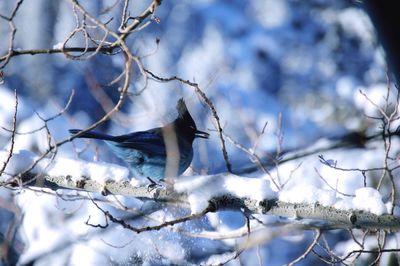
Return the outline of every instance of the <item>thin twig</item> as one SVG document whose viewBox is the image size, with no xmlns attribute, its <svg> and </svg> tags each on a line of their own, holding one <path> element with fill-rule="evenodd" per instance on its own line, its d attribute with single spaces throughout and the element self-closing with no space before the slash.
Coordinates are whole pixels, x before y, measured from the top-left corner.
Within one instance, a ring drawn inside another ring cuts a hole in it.
<svg viewBox="0 0 400 266">
<path fill-rule="evenodd" d="M 0 175 L 3 173 L 7 166 L 10 161 L 13 154 L 14 147 L 15 143 L 15 138 L 17 123 L 17 119 L 18 103 L 18 99 L 17 92 L 16 90 L 14 91 L 15 99 L 14 112 L 12 125 L 11 138 L 10 151 L 9 149 L 8 155 L 6 159 L 3 163 L 3 165 L 1 169 L 0 170 Z"/>
<path fill-rule="evenodd" d="M 56 114 L 48 118 L 43 118 L 36 112 L 35 112 L 41 120 L 45 123 L 46 123 L 59 117 L 69 108 L 69 106 L 71 103 L 74 96 L 75 92 L 74 90 L 71 90 L 71 93 L 69 97 L 65 106 Z M 40 127 L 33 130 L 23 132 L 17 131 L 14 133 L 17 135 L 27 135 L 32 134 L 36 132 L 40 131 L 45 128 L 46 125 L 44 123 L 44 125 Z M 13 130 L 12 129 L 8 129 L 2 126 L 1 127 L 2 129 L 9 132 L 13 132 Z"/>
<path fill-rule="evenodd" d="M 355 195 L 353 194 L 348 194 L 340 191 L 336 188 L 335 188 L 329 184 L 327 180 L 326 181 L 316 167 L 314 167 L 314 170 L 320 178 L 326 185 L 337 193 L 344 196 L 349 197 L 355 197 Z"/>
<path fill-rule="evenodd" d="M 144 71 L 156 80 L 163 82 L 178 81 L 182 83 L 190 86 L 194 88 L 196 90 L 195 91 L 208 106 L 212 113 L 214 120 L 216 124 L 216 128 L 219 135 L 220 142 L 223 155 L 228 172 L 232 172 L 232 166 L 229 159 L 223 134 L 223 130 L 220 123 L 220 119 L 215 108 L 213 103 L 211 101 L 201 89 L 197 83 L 182 79 L 182 78 L 175 76 L 167 78 L 160 77 L 156 75 L 150 71 L 146 69 L 144 69 Z"/>
<path fill-rule="evenodd" d="M 261 161 L 260 157 L 256 154 L 254 149 L 249 149 L 245 147 L 241 144 L 236 141 L 230 136 L 227 133 L 223 132 L 224 137 L 236 147 L 244 152 L 249 156 L 252 161 L 256 163 L 256 164 L 264 173 L 268 175 L 269 178 L 278 190 L 282 189 L 281 188 L 281 187 L 275 180 L 271 174 Z"/>
<path fill-rule="evenodd" d="M 316 230 L 316 234 L 313 241 L 303 254 L 294 260 L 289 263 L 288 266 L 291 266 L 299 262 L 305 258 L 311 251 L 317 243 L 321 235 L 321 231 L 320 230 Z"/>
<path fill-rule="evenodd" d="M 135 227 L 129 224 L 122 219 L 117 218 L 115 217 L 107 211 L 106 211 L 99 206 L 94 200 L 93 203 L 105 216 L 106 218 L 106 224 L 104 225 L 95 225 L 87 224 L 95 227 L 99 227 L 104 228 L 108 226 L 108 220 L 112 221 L 111 222 L 119 224 L 126 229 L 130 230 L 137 233 L 141 233 L 146 231 L 150 231 L 159 230 L 166 227 L 192 220 L 197 219 L 202 217 L 207 213 L 213 211 L 213 206 L 211 205 L 204 209 L 202 212 L 181 217 L 170 221 L 166 221 L 158 225 L 152 226 L 139 227 Z"/>
</svg>

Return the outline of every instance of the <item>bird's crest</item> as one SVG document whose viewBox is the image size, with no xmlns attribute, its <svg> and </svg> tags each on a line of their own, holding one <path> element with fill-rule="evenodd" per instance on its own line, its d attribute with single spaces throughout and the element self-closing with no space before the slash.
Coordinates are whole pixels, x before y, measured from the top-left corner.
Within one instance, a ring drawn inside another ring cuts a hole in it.
<svg viewBox="0 0 400 266">
<path fill-rule="evenodd" d="M 178 117 L 183 118 L 183 117 L 187 112 L 188 114 L 188 110 L 183 98 L 180 98 L 177 103 L 176 110 L 177 108 L 178 113 Z"/>
</svg>

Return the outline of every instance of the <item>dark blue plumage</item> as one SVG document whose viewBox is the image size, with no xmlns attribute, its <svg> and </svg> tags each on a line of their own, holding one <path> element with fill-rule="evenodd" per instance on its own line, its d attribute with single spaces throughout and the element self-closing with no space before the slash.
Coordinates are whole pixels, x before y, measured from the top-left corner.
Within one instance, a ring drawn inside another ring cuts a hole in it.
<svg viewBox="0 0 400 266">
<path fill-rule="evenodd" d="M 73 129 L 69 130 L 71 134 L 76 135 L 76 138 L 90 138 L 104 140 L 117 156 L 124 160 L 130 167 L 132 171 L 136 176 L 159 180 L 163 179 L 167 173 L 171 176 L 171 171 L 167 170 L 172 168 L 172 175 L 181 175 L 189 166 L 193 157 L 193 150 L 192 145 L 195 137 L 208 138 L 209 134 L 198 130 L 194 121 L 187 109 L 184 100 L 180 99 L 177 104 L 178 117 L 172 122 L 162 127 L 155 128 L 145 131 L 134 132 L 126 135 L 114 136 L 91 131 L 80 134 L 81 130 L 77 129 Z M 167 152 L 169 159 L 167 160 Z"/>
</svg>

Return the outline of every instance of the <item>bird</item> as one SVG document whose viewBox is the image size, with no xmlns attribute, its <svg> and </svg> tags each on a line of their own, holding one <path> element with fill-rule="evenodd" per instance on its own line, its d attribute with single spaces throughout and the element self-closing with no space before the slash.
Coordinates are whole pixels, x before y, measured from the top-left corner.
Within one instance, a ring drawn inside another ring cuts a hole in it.
<svg viewBox="0 0 400 266">
<path fill-rule="evenodd" d="M 72 138 L 85 138 L 103 140 L 119 158 L 126 162 L 134 175 L 139 178 L 147 178 L 154 186 L 159 181 L 165 181 L 165 177 L 173 177 L 181 175 L 189 166 L 193 158 L 193 143 L 195 138 L 209 138 L 209 133 L 197 129 L 195 122 L 189 112 L 183 98 L 178 100 L 176 107 L 178 114 L 177 118 L 172 122 L 161 127 L 158 127 L 143 131 L 133 132 L 128 134 L 115 136 L 92 131 L 85 132 L 80 129 L 71 129 L 68 131 L 72 134 Z"/>
</svg>

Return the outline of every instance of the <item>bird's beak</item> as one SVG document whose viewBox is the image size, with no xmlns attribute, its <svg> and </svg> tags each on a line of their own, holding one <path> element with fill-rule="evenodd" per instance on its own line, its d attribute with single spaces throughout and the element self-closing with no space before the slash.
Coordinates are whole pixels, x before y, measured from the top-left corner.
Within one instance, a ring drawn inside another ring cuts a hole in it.
<svg viewBox="0 0 400 266">
<path fill-rule="evenodd" d="M 207 139 L 209 137 L 209 133 L 201 131 L 196 129 L 195 133 L 195 137 L 203 138 Z"/>
</svg>

